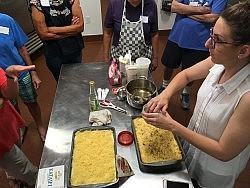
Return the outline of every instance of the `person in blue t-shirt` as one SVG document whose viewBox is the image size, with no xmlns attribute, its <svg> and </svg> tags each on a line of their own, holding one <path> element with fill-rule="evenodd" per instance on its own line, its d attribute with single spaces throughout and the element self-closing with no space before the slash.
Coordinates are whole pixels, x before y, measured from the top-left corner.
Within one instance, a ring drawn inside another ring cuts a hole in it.
<svg viewBox="0 0 250 188">
<path fill-rule="evenodd" d="M 177 13 L 173 27 L 171 31 L 161 59 L 163 65 L 165 66 L 163 83 L 160 89 L 159 88 L 159 93 L 166 88 L 169 83 L 173 73 L 173 70 L 179 68 L 181 64 L 181 69 L 183 70 L 190 67 L 200 61 L 208 57 L 209 55 L 208 49 L 204 45 L 206 41 L 210 36 L 210 29 L 214 24 L 218 18 L 220 13 L 226 8 L 227 4 L 227 0 L 173 0 L 171 8 L 171 12 Z M 189 83 L 183 90 L 181 95 L 182 109 L 190 109 L 189 98 L 189 90 L 192 83 Z"/>
<path fill-rule="evenodd" d="M 20 65 L 24 66 L 28 65 L 32 65 L 32 62 L 25 46 L 25 44 L 28 40 L 28 38 L 24 32 L 18 24 L 13 18 L 8 15 L 0 13 L 0 66 L 4 71 L 8 67 L 12 65 Z M 44 141 L 46 136 L 47 128 L 42 122 L 41 111 L 40 106 L 36 100 L 37 96 L 35 89 L 38 89 L 41 83 L 41 82 L 36 71 L 32 70 L 33 71 L 25 71 L 20 74 L 18 79 L 19 85 L 19 95 L 22 100 L 27 106 L 36 124 L 38 132 L 42 141 Z M 18 111 L 19 111 L 18 107 L 17 100 L 13 100 L 11 101 Z"/>
</svg>

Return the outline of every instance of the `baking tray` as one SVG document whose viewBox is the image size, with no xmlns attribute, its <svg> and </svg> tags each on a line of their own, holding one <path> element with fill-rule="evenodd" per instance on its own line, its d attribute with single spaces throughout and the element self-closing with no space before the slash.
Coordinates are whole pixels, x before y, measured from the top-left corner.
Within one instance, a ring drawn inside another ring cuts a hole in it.
<svg viewBox="0 0 250 188">
<path fill-rule="evenodd" d="M 163 161 L 150 163 L 146 163 L 142 162 L 137 138 L 136 133 L 134 126 L 133 119 L 137 118 L 141 118 L 141 116 L 137 115 L 139 116 L 132 116 L 131 125 L 134 136 L 136 150 L 139 167 L 142 172 L 155 173 L 162 173 L 171 172 L 175 171 L 180 170 L 183 168 L 183 162 L 184 156 L 182 148 L 179 140 L 177 136 L 175 135 L 174 134 L 175 140 L 176 140 L 182 155 L 182 159 L 180 160 Z"/>
<path fill-rule="evenodd" d="M 68 179 L 68 187 L 73 188 L 116 188 L 120 185 L 118 185 L 119 178 L 118 177 L 118 173 L 116 169 L 116 180 L 113 182 L 109 183 L 95 184 L 83 185 L 75 186 L 71 185 L 70 180 L 71 175 L 72 161 L 72 156 L 70 160 L 70 165 Z M 89 127 L 85 127 L 74 130 L 72 136 L 72 141 L 70 157 L 71 156 L 73 155 L 74 146 L 74 142 L 75 134 L 79 131 L 88 131 L 105 130 L 111 130 L 113 133 L 114 142 L 115 156 L 117 155 L 116 135 L 115 130 L 113 127 L 107 126 L 87 126 Z M 101 143 L 101 140 L 100 141 Z"/>
</svg>

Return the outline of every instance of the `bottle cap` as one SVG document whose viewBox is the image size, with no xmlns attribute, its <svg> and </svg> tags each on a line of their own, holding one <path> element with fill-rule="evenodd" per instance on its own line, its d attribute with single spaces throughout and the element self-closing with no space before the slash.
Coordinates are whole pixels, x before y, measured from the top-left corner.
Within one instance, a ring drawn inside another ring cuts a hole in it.
<svg viewBox="0 0 250 188">
<path fill-rule="evenodd" d="M 96 83 L 94 81 L 90 81 L 89 83 L 90 85 L 94 85 Z"/>
</svg>

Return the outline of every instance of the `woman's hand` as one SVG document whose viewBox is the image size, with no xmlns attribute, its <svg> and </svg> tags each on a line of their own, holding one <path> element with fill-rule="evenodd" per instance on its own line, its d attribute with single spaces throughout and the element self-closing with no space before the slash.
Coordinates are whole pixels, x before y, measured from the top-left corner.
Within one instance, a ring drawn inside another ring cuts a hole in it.
<svg viewBox="0 0 250 188">
<path fill-rule="evenodd" d="M 175 122 L 172 118 L 168 113 L 168 112 L 151 113 L 148 113 L 143 111 L 141 114 L 142 114 L 142 116 L 146 122 L 158 128 L 165 129 L 171 131 L 173 131 L 174 127 L 174 122 Z"/>
<path fill-rule="evenodd" d="M 32 80 L 34 88 L 37 89 L 38 89 L 41 83 L 41 81 L 39 77 L 38 76 L 37 72 L 35 71 L 31 71 Z"/>
<path fill-rule="evenodd" d="M 151 99 L 147 104 L 147 112 L 160 112 L 158 111 L 166 112 L 167 108 L 168 108 L 169 98 L 164 93 L 163 91 L 161 94 Z"/>
<path fill-rule="evenodd" d="M 80 22 L 80 18 L 76 16 L 73 16 L 71 20 L 71 24 L 73 25 L 81 23 Z"/>
<path fill-rule="evenodd" d="M 150 72 L 152 72 L 156 70 L 158 66 L 158 58 L 153 58 L 149 67 Z"/>
</svg>

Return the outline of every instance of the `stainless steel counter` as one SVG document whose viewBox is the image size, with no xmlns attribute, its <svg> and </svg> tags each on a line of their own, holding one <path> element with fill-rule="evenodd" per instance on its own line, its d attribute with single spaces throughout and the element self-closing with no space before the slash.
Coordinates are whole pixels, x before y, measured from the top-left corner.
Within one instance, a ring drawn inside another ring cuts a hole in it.
<svg viewBox="0 0 250 188">
<path fill-rule="evenodd" d="M 65 165 L 65 187 L 67 187 L 67 178 L 69 170 L 72 134 L 75 129 L 91 125 L 88 120 L 89 116 L 88 95 L 89 91 L 89 81 L 93 79 L 96 83 L 96 88 L 109 88 L 110 90 L 107 97 L 112 103 L 127 110 L 128 114 L 121 113 L 110 109 L 112 116 L 112 121 L 110 125 L 114 127 L 117 135 L 120 131 L 125 130 L 131 131 L 131 115 L 140 115 L 140 111 L 129 106 L 126 101 L 118 101 L 116 97 L 112 92 L 107 79 L 108 75 L 108 66 L 104 63 L 83 63 L 85 64 L 64 65 L 62 68 L 57 89 L 50 120 L 46 139 L 39 168 L 42 168 L 61 165 Z M 170 173 L 160 174 L 153 174 L 141 172 L 138 165 L 134 142 L 131 146 L 127 147 L 122 146 L 117 143 L 117 153 L 128 161 L 135 174 L 123 183 L 120 187 L 125 188 L 137 187 L 150 188 L 162 188 L 164 179 L 175 181 L 178 181 L 190 183 L 189 187 L 193 187 L 184 164 L 183 165 L 183 170 Z"/>
</svg>

